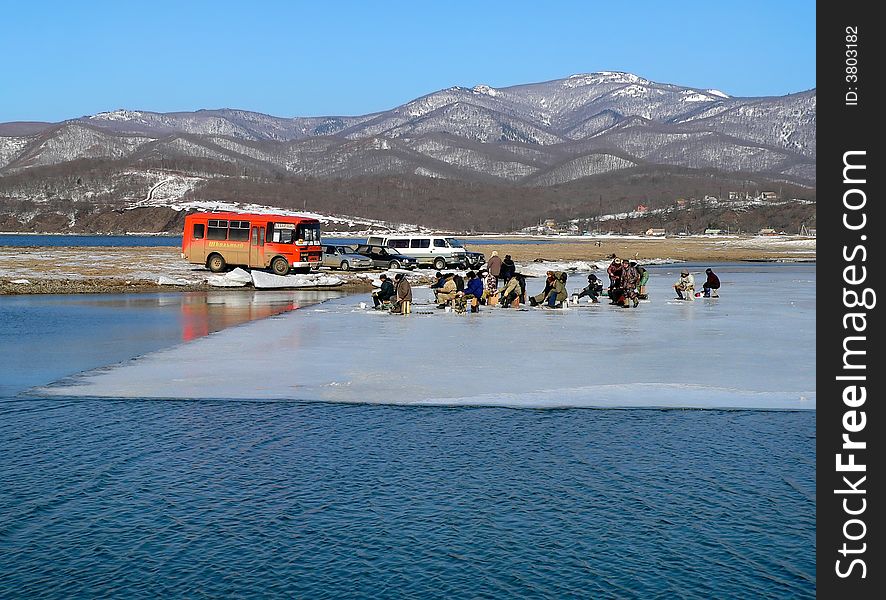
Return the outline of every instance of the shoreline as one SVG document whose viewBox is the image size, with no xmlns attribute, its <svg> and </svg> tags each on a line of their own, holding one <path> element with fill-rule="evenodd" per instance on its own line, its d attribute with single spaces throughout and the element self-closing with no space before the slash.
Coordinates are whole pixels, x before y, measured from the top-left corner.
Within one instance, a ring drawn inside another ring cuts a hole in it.
<svg viewBox="0 0 886 600">
<path fill-rule="evenodd" d="M 213 290 L 254 291 L 252 286 L 232 288 L 210 286 L 204 279 L 210 274 L 205 268 L 182 261 L 179 247 L 156 246 L 32 246 L 24 247 L 2 246 L 0 250 L 0 295 L 124 293 L 188 292 Z M 483 252 L 488 260 L 494 250 L 502 257 L 509 253 L 518 264 L 554 261 L 591 263 L 604 270 L 612 255 L 653 264 L 689 262 L 713 264 L 727 262 L 815 262 L 815 239 L 799 238 L 786 239 L 753 237 L 736 239 L 707 238 L 638 238 L 602 237 L 598 238 L 574 238 L 546 244 L 510 243 L 474 245 L 466 243 L 467 249 Z M 345 279 L 343 285 L 293 289 L 323 289 L 368 292 L 372 289 L 371 279 L 376 278 L 380 271 L 342 272 L 324 269 L 320 272 Z M 435 269 L 414 270 L 410 277 L 414 284 L 429 283 Z M 190 281 L 187 285 L 171 285 L 157 283 L 160 276 Z M 27 279 L 27 284 L 13 282 Z"/>
</svg>

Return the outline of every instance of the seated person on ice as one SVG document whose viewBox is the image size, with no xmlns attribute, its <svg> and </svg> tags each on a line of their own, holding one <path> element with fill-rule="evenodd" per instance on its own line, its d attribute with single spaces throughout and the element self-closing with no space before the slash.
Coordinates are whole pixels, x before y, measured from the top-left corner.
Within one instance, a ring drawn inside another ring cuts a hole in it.
<svg viewBox="0 0 886 600">
<path fill-rule="evenodd" d="M 721 285 L 718 276 L 709 268 L 706 269 L 707 278 L 703 285 L 704 297 L 719 297 L 718 291 Z"/>
<path fill-rule="evenodd" d="M 552 286 L 544 300 L 544 305 L 550 308 L 561 308 L 563 302 L 567 299 L 568 295 L 565 283 L 569 276 L 564 272 L 553 272 L 554 278 Z"/>
<path fill-rule="evenodd" d="M 393 283 L 388 278 L 386 274 L 382 274 L 380 277 L 381 283 L 380 290 L 376 291 L 372 293 L 375 308 L 379 308 L 383 302 L 389 302 L 395 295 L 395 291 Z"/>
<path fill-rule="evenodd" d="M 435 272 L 434 281 L 430 286 L 430 288 L 436 295 L 436 291 L 442 287 L 445 282 L 445 278 L 442 273 L 438 271 L 439 272 Z"/>
<path fill-rule="evenodd" d="M 504 308 L 511 308 L 509 307 L 519 308 L 520 299 L 524 292 L 521 283 L 522 277 L 518 277 L 515 273 L 508 281 L 507 285 L 505 287 L 500 293 L 500 297 L 499 304 Z"/>
<path fill-rule="evenodd" d="M 555 279 L 554 271 L 546 271 L 546 277 L 545 286 L 542 292 L 534 296 L 529 297 L 530 306 L 536 306 L 544 302 L 554 285 Z"/>
<path fill-rule="evenodd" d="M 435 301 L 437 304 L 437 308 L 443 308 L 457 295 L 457 286 L 454 274 L 451 273 L 444 276 L 445 281 L 439 288 L 435 290 Z"/>
<path fill-rule="evenodd" d="M 411 313 L 412 293 L 411 286 L 406 278 L 402 273 L 398 273 L 395 276 L 396 287 L 395 285 L 395 296 L 396 300 L 391 310 L 392 313 L 407 314 Z"/>
<path fill-rule="evenodd" d="M 694 295 L 695 291 L 694 286 L 694 278 L 686 268 L 681 271 L 681 276 L 674 286 L 678 299 L 690 300 L 694 299 Z"/>
<path fill-rule="evenodd" d="M 601 280 L 600 282 L 595 274 L 590 274 L 588 277 L 588 285 L 578 294 L 577 298 L 580 299 L 583 297 L 589 297 L 593 303 L 599 303 L 598 297 L 602 292 L 603 286 Z"/>
<path fill-rule="evenodd" d="M 473 271 L 469 271 L 467 275 L 467 283 L 465 289 L 465 296 L 468 300 L 470 304 L 470 308 L 471 312 L 479 312 L 479 308 L 480 300 L 483 296 L 483 283 L 481 278 L 476 275 Z"/>
</svg>

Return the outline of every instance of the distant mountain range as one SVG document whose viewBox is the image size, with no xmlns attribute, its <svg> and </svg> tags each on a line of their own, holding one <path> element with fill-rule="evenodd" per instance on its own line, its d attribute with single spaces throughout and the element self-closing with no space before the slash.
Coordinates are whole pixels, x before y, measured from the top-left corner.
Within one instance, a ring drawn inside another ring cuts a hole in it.
<svg viewBox="0 0 886 600">
<path fill-rule="evenodd" d="M 721 92 L 653 82 L 628 73 L 602 72 L 572 76 L 560 80 L 501 88 L 485 86 L 447 88 L 383 112 L 360 116 L 283 118 L 228 108 L 174 114 L 120 109 L 58 123 L 0 123 L 0 209 L 24 226 L 20 205 L 90 203 L 96 211 L 150 200 L 154 207 L 225 192 L 224 182 L 236 178 L 243 201 L 260 202 L 263 194 L 285 199 L 287 188 L 294 194 L 291 205 L 299 207 L 307 186 L 316 199 L 317 180 L 341 190 L 327 208 L 311 201 L 313 211 L 349 209 L 346 196 L 359 196 L 352 209 L 367 217 L 388 217 L 379 206 L 398 180 L 411 182 L 408 187 L 427 187 L 425 202 L 454 188 L 500 194 L 505 189 L 538 190 L 538 198 L 547 198 L 557 190 L 573 197 L 563 217 L 615 212 L 641 200 L 651 203 L 673 202 L 673 195 L 689 196 L 705 178 L 717 182 L 713 190 L 781 186 L 814 197 L 816 90 L 778 97 L 734 98 Z M 595 199 L 593 212 L 586 201 L 598 187 L 594 182 L 605 175 L 607 198 Z M 645 198 L 624 191 L 637 176 L 646 179 Z M 672 183 L 660 193 L 650 193 L 653 178 L 664 177 Z M 495 229 L 511 226 L 482 217 L 483 227 Z M 528 211 L 526 225 L 543 216 Z M 694 182 L 681 188 L 680 179 Z"/>
</svg>

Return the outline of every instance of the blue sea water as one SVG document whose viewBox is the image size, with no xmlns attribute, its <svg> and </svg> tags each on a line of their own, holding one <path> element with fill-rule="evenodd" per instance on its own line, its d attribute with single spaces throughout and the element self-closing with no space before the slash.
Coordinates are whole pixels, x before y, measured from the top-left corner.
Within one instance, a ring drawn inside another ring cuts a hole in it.
<svg viewBox="0 0 886 600">
<path fill-rule="evenodd" d="M 181 247 L 181 236 L 121 235 L 65 235 L 27 234 L 0 234 L 0 246 L 17 247 L 39 246 L 56 247 Z"/>
<path fill-rule="evenodd" d="M 298 401 L 51 399 L 28 393 L 28 389 L 81 371 L 108 365 L 299 306 L 282 300 L 255 312 L 206 294 L 151 294 L 136 296 L 0 297 L 0 598 L 102 597 L 487 598 L 801 598 L 815 595 L 815 411 L 529 409 L 353 405 Z M 286 360 L 300 357 L 268 357 L 268 377 L 286 377 Z M 442 379 L 450 385 L 471 386 L 453 374 Z"/>
</svg>

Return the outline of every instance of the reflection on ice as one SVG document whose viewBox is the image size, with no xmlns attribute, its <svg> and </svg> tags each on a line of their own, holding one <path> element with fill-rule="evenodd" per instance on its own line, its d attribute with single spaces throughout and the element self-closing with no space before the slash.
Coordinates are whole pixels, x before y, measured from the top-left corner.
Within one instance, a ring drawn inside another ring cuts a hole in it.
<svg viewBox="0 0 886 600">
<path fill-rule="evenodd" d="M 423 405 L 487 405 L 522 407 L 651 407 L 815 409 L 814 265 L 770 266 L 718 271 L 725 285 L 721 299 L 672 302 L 672 273 L 663 269 L 652 274 L 650 300 L 636 309 L 622 309 L 602 303 L 563 310 L 534 309 L 519 311 L 486 307 L 478 314 L 457 315 L 433 309 L 427 289 L 417 288 L 413 315 L 405 317 L 359 308 L 368 296 L 360 295 L 332 300 L 313 310 L 289 312 L 217 333 L 104 370 L 89 373 L 40 391 L 57 396 L 180 398 L 283 399 Z M 578 273 L 569 282 L 582 280 Z"/>
</svg>

